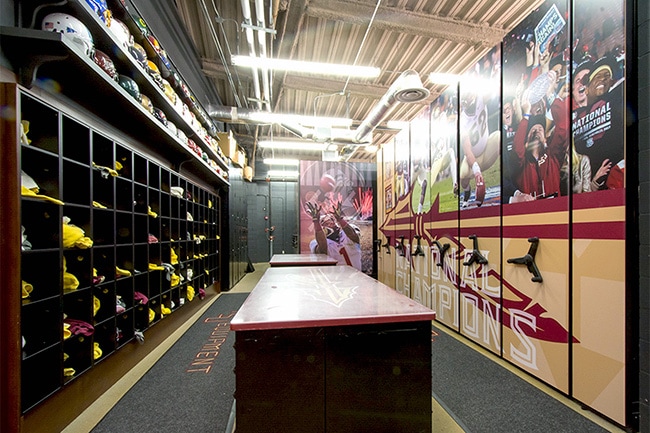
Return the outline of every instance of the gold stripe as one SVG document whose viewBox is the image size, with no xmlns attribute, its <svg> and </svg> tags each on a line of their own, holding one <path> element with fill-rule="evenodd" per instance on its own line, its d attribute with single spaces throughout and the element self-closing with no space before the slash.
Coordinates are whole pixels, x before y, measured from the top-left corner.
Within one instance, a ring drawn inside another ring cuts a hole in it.
<svg viewBox="0 0 650 433">
<path fill-rule="evenodd" d="M 472 228 L 477 227 L 500 227 L 501 223 L 500 218 L 501 217 L 496 216 L 490 217 L 471 219 L 466 219 L 460 218 L 460 225 L 462 229 L 468 227 Z"/>
<path fill-rule="evenodd" d="M 561 212 L 553 212 L 541 214 L 528 214 L 522 215 L 504 216 L 503 221 L 503 225 L 511 226 L 524 225 L 535 225 L 558 224 L 564 224 L 568 223 L 568 217 L 569 219 L 568 211 L 563 211 Z"/>
<path fill-rule="evenodd" d="M 575 210 L 573 213 L 573 222 L 612 222 L 625 221 L 625 206 L 617 206 L 615 207 L 597 208 L 593 208 L 581 210 Z"/>
</svg>

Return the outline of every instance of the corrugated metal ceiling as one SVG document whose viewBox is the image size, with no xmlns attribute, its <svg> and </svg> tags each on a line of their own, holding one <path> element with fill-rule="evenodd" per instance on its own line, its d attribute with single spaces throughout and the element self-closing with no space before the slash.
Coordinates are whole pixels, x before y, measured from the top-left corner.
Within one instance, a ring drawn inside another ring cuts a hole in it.
<svg viewBox="0 0 650 433">
<path fill-rule="evenodd" d="M 411 120 L 442 91 L 443 87 L 429 82 L 427 78 L 430 72 L 462 73 L 500 41 L 507 33 L 544 0 L 385 0 L 381 1 L 369 0 L 260 0 L 264 7 L 264 27 L 275 31 L 266 33 L 266 50 L 269 57 L 343 64 L 355 64 L 379 67 L 382 71 L 378 78 L 367 80 L 302 75 L 278 71 L 272 74 L 270 92 L 261 95 L 273 112 L 334 117 L 352 117 L 354 128 L 360 124 L 401 73 L 408 69 L 417 71 L 431 95 L 421 102 L 397 105 L 388 120 Z M 204 73 L 214 82 L 223 106 L 258 109 L 251 71 L 233 66 L 230 59 L 233 54 L 249 55 L 241 2 L 233 0 L 176 0 L 178 11 L 201 57 Z M 256 146 L 257 140 L 280 139 L 294 135 L 286 129 L 278 126 L 233 123 L 230 127 L 245 147 L 258 156 L 264 156 Z M 372 162 L 375 155 L 355 145 L 344 149 L 345 158 L 354 161 Z M 396 131 L 386 128 L 385 121 L 373 132 L 373 141 L 379 145 L 391 140 Z M 306 146 L 298 154 L 301 159 L 321 159 L 320 151 L 309 151 Z M 255 3 L 249 2 L 253 25 L 258 27 L 261 21 L 256 14 Z M 298 151 L 275 151 L 275 157 L 295 157 Z M 256 53 L 260 50 L 256 37 Z"/>
</svg>

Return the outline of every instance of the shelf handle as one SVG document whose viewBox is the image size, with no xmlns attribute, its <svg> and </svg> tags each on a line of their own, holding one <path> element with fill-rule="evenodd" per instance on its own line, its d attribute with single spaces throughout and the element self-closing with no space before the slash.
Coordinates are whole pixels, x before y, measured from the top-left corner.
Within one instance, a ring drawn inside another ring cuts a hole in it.
<svg viewBox="0 0 650 433">
<path fill-rule="evenodd" d="M 421 246 L 421 235 L 415 235 L 414 237 L 417 241 L 417 243 L 414 251 L 412 254 L 412 256 L 425 256 L 425 254 Z"/>
<path fill-rule="evenodd" d="M 391 254 L 390 249 L 390 244 L 391 238 L 390 236 L 386 236 L 386 243 L 381 246 L 385 248 L 386 248 L 386 254 L 390 255 Z"/>
<path fill-rule="evenodd" d="M 473 250 L 471 256 L 469 260 L 463 263 L 464 266 L 469 266 L 474 263 L 483 264 L 487 264 L 488 260 L 481 254 L 478 245 L 478 239 L 476 235 L 469 235 L 469 239 L 473 240 Z"/>
<path fill-rule="evenodd" d="M 440 258 L 436 265 L 440 267 L 443 267 L 443 262 L 446 251 L 450 248 L 450 244 L 446 243 L 441 245 L 439 241 L 434 239 L 434 243 L 438 249 L 440 254 Z"/>
<path fill-rule="evenodd" d="M 527 240 L 531 244 L 528 251 L 524 256 L 520 257 L 507 259 L 507 263 L 517 264 L 521 264 L 526 265 L 528 270 L 533 276 L 531 279 L 532 282 L 542 283 L 543 279 L 539 270 L 535 262 L 535 257 L 539 242 L 539 237 L 532 237 Z"/>
<path fill-rule="evenodd" d="M 405 256 L 405 253 L 404 236 L 400 236 L 397 238 L 401 240 L 396 244 L 396 248 L 399 252 L 399 255 L 403 257 Z"/>
</svg>

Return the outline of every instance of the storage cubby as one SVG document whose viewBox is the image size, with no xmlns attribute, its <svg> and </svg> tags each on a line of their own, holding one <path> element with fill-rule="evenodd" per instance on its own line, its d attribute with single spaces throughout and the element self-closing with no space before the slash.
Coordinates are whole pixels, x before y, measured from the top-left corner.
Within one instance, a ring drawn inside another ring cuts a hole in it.
<svg viewBox="0 0 650 433">
<path fill-rule="evenodd" d="M 67 116 L 63 115 L 62 118 L 62 156 L 67 159 L 80 163 L 87 167 L 90 165 L 90 131 L 88 127 L 79 123 Z"/>
<path fill-rule="evenodd" d="M 98 351 L 97 356 L 93 355 L 94 363 L 99 363 L 103 359 L 111 354 L 116 349 L 116 321 L 114 316 L 108 319 L 96 324 L 94 330 L 93 343 L 97 343 L 98 348 L 101 352 L 101 355 Z"/>
<path fill-rule="evenodd" d="M 21 264 L 21 277 L 24 284 L 29 284 L 31 290 L 27 298 L 23 295 L 22 301 L 23 305 L 46 299 L 54 298 L 58 298 L 61 292 L 62 278 L 62 267 L 60 254 L 59 250 L 34 250 L 22 253 Z"/>
<path fill-rule="evenodd" d="M 24 145 L 21 157 L 21 168 L 23 173 L 29 176 L 36 185 L 39 194 L 61 200 L 60 187 L 60 171 L 59 160 L 57 156 L 34 147 Z M 25 181 L 29 179 L 23 179 L 23 185 L 31 189 L 33 185 Z"/>
<path fill-rule="evenodd" d="M 60 206 L 46 201 L 28 198 L 23 198 L 21 205 L 21 224 L 24 229 L 23 234 L 24 238 L 29 242 L 30 246 L 23 246 L 23 250 L 29 247 L 32 251 L 37 250 L 56 248 L 59 249 L 60 241 L 61 221 Z"/>
<path fill-rule="evenodd" d="M 132 151 L 126 147 L 122 145 L 116 145 L 115 150 L 115 160 L 121 167 L 116 166 L 115 169 L 118 171 L 120 179 L 133 180 L 133 170 Z"/>
<path fill-rule="evenodd" d="M 23 340 L 23 359 L 27 359 L 33 355 L 52 346 L 58 346 L 62 339 L 62 334 L 63 328 L 62 321 L 61 300 L 59 296 L 32 302 L 23 305 L 21 317 L 21 324 Z"/>
<path fill-rule="evenodd" d="M 134 309 L 130 309 L 116 316 L 116 343 L 118 348 L 123 345 L 129 342 L 133 339 L 135 326 L 134 313 Z"/>
<path fill-rule="evenodd" d="M 115 315 L 116 296 L 115 287 L 115 282 L 110 282 L 94 287 L 93 293 L 95 305 L 94 322 L 97 323 L 101 322 Z"/>
<path fill-rule="evenodd" d="M 29 145 L 56 155 L 59 153 L 59 142 L 58 138 L 59 124 L 59 113 L 55 110 L 48 106 L 25 95 L 20 101 L 21 107 L 21 121 L 29 124 L 29 130 L 26 135 L 29 141 Z"/>
<path fill-rule="evenodd" d="M 64 250 L 64 255 L 66 267 L 66 271 L 63 277 L 64 282 L 63 285 L 64 293 L 89 287 L 92 285 L 92 268 L 91 251 L 87 249 L 72 249 L 68 250 Z M 65 283 L 68 278 L 66 274 L 73 276 L 76 279 L 77 283 L 76 287 L 72 287 L 68 284 Z"/>
<path fill-rule="evenodd" d="M 115 177 L 115 188 L 116 192 L 115 197 L 115 209 L 119 211 L 123 211 L 130 212 L 134 211 L 135 203 L 133 195 L 133 185 L 131 181 L 124 179 L 120 177 Z"/>
<path fill-rule="evenodd" d="M 23 359 L 21 367 L 21 380 L 22 384 L 21 395 L 21 400 L 23 411 L 29 410 L 59 389 L 63 378 L 63 368 L 61 347 L 57 345 L 49 348 L 33 356 Z"/>
<path fill-rule="evenodd" d="M 64 341 L 63 347 L 64 355 L 63 368 L 64 366 L 64 379 L 67 383 L 77 377 L 92 366 L 93 360 L 93 338 L 82 335 L 73 335 Z"/>
<path fill-rule="evenodd" d="M 73 161 L 63 160 L 62 175 L 63 178 L 62 199 L 65 203 L 86 205 L 92 201 L 90 189 L 91 181 L 91 171 L 88 166 Z"/>
<path fill-rule="evenodd" d="M 16 86 L 17 101 L 11 102 L 23 125 L 15 133 L 18 152 L 15 168 L 24 171 L 23 184 L 33 190 L 22 196 L 19 216 L 23 237 L 19 271 L 23 280 L 20 325 L 23 344 L 20 362 L 22 413 L 26 413 L 92 369 L 101 367 L 102 360 L 136 339 L 136 332 L 145 332 L 164 317 L 187 304 L 187 286 L 190 282 L 196 291 L 207 288 L 202 266 L 196 263 L 193 239 L 195 233 L 207 234 L 200 225 L 217 222 L 218 211 L 206 216 L 204 197 L 217 197 L 228 184 L 223 176 L 228 166 L 217 158 L 220 172 L 205 162 L 137 103 L 90 59 L 80 55 L 67 37 L 39 30 L 3 27 L 2 38 L 7 44 L 6 58 L 26 71 L 18 76 L 24 86 Z M 151 80 L 115 42 L 114 37 L 98 21 L 85 2 L 74 0 L 63 5 L 41 6 L 39 2 L 26 2 L 24 13 L 38 19 L 55 10 L 78 17 L 91 30 L 96 48 L 111 54 L 120 73 L 132 76 L 161 107 L 166 100 L 163 92 L 154 93 Z M 173 270 L 183 281 L 171 283 L 168 270 L 150 270 L 149 265 L 170 264 L 172 247 L 179 259 Z M 57 82 L 60 87 L 56 94 L 40 80 L 41 76 Z M 67 57 L 65 62 L 50 62 L 50 58 Z M 218 274 L 218 260 L 209 271 Z M 197 136 L 197 144 L 203 148 L 208 146 Z M 177 125 L 190 135 L 187 125 Z M 200 185 L 184 176 L 202 180 Z M 64 227 L 64 216 L 72 227 Z M 182 188 L 180 195 L 172 186 Z"/>
</svg>

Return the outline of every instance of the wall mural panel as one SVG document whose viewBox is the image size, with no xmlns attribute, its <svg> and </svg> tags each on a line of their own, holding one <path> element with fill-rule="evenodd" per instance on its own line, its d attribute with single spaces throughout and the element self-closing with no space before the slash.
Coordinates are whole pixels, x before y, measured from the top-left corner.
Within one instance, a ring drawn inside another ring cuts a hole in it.
<svg viewBox="0 0 650 433">
<path fill-rule="evenodd" d="M 313 161 L 301 161 L 300 170 L 300 203 L 302 211 L 300 215 L 300 252 L 327 254 L 337 259 L 340 265 L 350 265 L 367 274 L 373 274 L 373 185 L 376 181 L 376 170 L 374 164 Z"/>
<path fill-rule="evenodd" d="M 503 93 L 503 205 L 503 255 L 506 259 L 503 269 L 503 357 L 565 393 L 569 391 L 569 223 L 567 191 L 568 182 L 560 176 L 570 140 L 568 99 L 566 93 L 569 59 L 569 48 L 566 1 L 548 2 L 533 12 L 504 40 Z M 531 261 L 519 259 L 528 255 Z"/>
<path fill-rule="evenodd" d="M 424 305 L 430 304 L 430 245 L 425 232 L 428 225 L 431 206 L 429 190 L 431 184 L 430 143 L 430 112 L 428 108 L 422 111 L 410 124 L 410 131 L 411 143 L 410 147 L 411 165 L 410 169 L 411 177 L 410 224 L 411 234 L 409 240 L 410 247 L 409 252 L 411 279 L 411 295 L 413 299 Z"/>
<path fill-rule="evenodd" d="M 572 184 L 572 221 L 573 353 L 572 378 L 575 398 L 622 424 L 625 422 L 626 351 L 625 266 L 625 115 L 626 111 L 625 90 L 626 39 L 625 34 L 625 2 L 621 0 L 574 0 L 573 41 L 572 123 L 574 144 L 571 155 L 570 169 Z"/>
<path fill-rule="evenodd" d="M 625 165 L 625 0 L 549 0 L 536 9 L 468 72 L 458 86 L 449 88 L 437 98 L 395 140 L 395 149 L 386 145 L 382 152 L 384 207 L 378 223 L 380 239 L 390 239 L 391 249 L 381 248 L 385 267 L 389 253 L 395 255 L 395 279 L 385 271 L 382 281 L 436 311 L 436 320 L 623 426 L 632 403 L 626 400 Z M 429 116 L 429 166 L 423 124 Z M 419 256 L 418 241 L 426 256 Z"/>
</svg>

